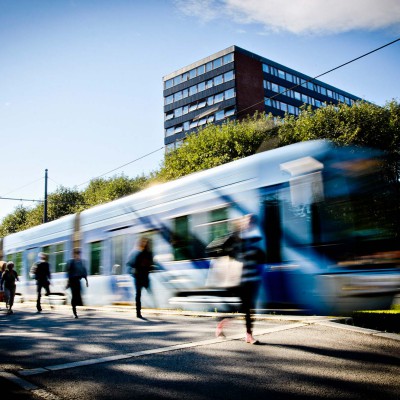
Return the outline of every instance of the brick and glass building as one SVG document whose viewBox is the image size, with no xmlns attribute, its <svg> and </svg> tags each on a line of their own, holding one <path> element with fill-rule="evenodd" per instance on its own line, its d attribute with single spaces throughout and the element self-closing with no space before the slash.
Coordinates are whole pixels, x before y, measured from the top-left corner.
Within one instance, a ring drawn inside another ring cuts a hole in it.
<svg viewBox="0 0 400 400">
<path fill-rule="evenodd" d="M 276 116 L 283 116 L 287 113 L 298 116 L 301 105 L 306 104 L 316 108 L 332 103 L 336 104 L 340 102 L 350 105 L 361 98 L 312 78 L 304 74 L 236 46 L 232 46 L 226 49 L 191 64 L 164 77 L 164 113 L 165 143 L 166 149 L 173 149 L 181 144 L 186 135 L 209 123 L 221 123 L 228 118 L 240 119 L 252 114 L 256 111 L 270 113 Z"/>
</svg>

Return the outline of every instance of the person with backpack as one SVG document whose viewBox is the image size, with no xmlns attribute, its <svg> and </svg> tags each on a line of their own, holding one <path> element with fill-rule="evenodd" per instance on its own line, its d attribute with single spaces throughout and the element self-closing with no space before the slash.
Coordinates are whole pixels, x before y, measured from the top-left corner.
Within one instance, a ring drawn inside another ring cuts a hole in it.
<svg viewBox="0 0 400 400">
<path fill-rule="evenodd" d="M 11 260 L 7 264 L 7 268 L 3 274 L 0 281 L 0 290 L 2 290 L 4 285 L 4 292 L 8 311 L 7 315 L 13 314 L 12 307 L 13 306 L 16 289 L 16 281 L 19 281 L 18 275 L 14 268 L 14 264 Z"/>
<path fill-rule="evenodd" d="M 81 258 L 81 251 L 78 247 L 73 252 L 74 258 L 68 261 L 67 264 L 68 281 L 67 288 L 70 288 L 72 296 L 71 303 L 72 308 L 75 318 L 78 318 L 77 311 L 76 307 L 83 305 L 81 294 L 81 284 L 80 282 L 82 278 L 85 279 L 87 288 L 89 286 L 87 276 L 87 271 L 84 264 L 83 260 Z"/>
<path fill-rule="evenodd" d="M 41 303 L 41 292 L 43 287 L 46 293 L 46 297 L 50 295 L 50 280 L 51 278 L 50 265 L 47 261 L 47 254 L 41 252 L 39 255 L 39 261 L 35 263 L 34 268 L 34 275 L 36 280 L 37 286 L 37 302 L 36 306 L 39 314 L 42 310 Z"/>
</svg>

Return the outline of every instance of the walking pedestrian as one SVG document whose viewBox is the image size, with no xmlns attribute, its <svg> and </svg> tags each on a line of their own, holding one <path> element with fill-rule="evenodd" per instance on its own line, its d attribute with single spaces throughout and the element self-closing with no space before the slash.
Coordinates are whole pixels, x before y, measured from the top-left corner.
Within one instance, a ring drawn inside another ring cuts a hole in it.
<svg viewBox="0 0 400 400">
<path fill-rule="evenodd" d="M 7 262 L 3 261 L 0 261 L 0 281 L 1 279 L 1 278 L 6 269 Z M 6 305 L 6 309 L 7 307 L 7 303 L 5 297 L 3 288 L 1 288 L 0 293 L 0 302 L 2 302 L 4 301 Z"/>
<path fill-rule="evenodd" d="M 34 274 L 36 279 L 37 289 L 37 301 L 36 305 L 38 314 L 42 311 L 41 302 L 41 292 L 43 287 L 46 293 L 46 297 L 50 295 L 50 278 L 51 280 L 50 264 L 47 262 L 48 256 L 46 253 L 41 252 L 39 255 L 39 261 L 35 263 L 32 269 L 36 272 Z"/>
<path fill-rule="evenodd" d="M 74 258 L 67 262 L 67 266 L 68 280 L 67 288 L 70 288 L 72 297 L 71 302 L 72 310 L 75 318 L 78 318 L 77 310 L 76 307 L 83 305 L 81 294 L 81 284 L 80 282 L 82 278 L 85 279 L 87 288 L 89 286 L 87 276 L 87 271 L 84 264 L 83 260 L 81 258 L 81 251 L 79 248 L 75 248 L 73 254 Z"/>
<path fill-rule="evenodd" d="M 256 224 L 255 216 L 251 215 L 247 215 L 238 222 L 230 238 L 229 245 L 234 258 L 242 263 L 242 270 L 240 284 L 236 290 L 238 295 L 241 300 L 241 312 L 245 314 L 246 333 L 245 338 L 246 343 L 253 344 L 260 344 L 253 336 L 253 318 L 252 311 L 255 307 L 255 301 L 258 291 L 261 279 L 261 265 L 264 260 L 264 253 L 257 245 L 262 239 Z M 217 326 L 216 331 L 216 337 L 224 336 L 223 329 L 229 319 L 224 318 Z"/>
<path fill-rule="evenodd" d="M 8 311 L 7 313 L 8 315 L 13 314 L 12 308 L 13 306 L 16 289 L 16 281 L 19 281 L 18 275 L 14 268 L 14 263 L 10 260 L 7 264 L 7 268 L 2 275 L 0 282 L 0 289 L 2 290 L 4 283 L 4 292 L 6 300 L 6 303 Z"/>
<path fill-rule="evenodd" d="M 143 319 L 141 312 L 141 292 L 144 287 L 151 295 L 151 290 L 149 276 L 150 271 L 153 269 L 153 255 L 151 249 L 151 243 L 149 238 L 145 237 L 141 237 L 138 242 L 137 248 L 131 251 L 129 255 L 127 264 L 131 269 L 131 273 L 134 279 L 136 295 L 135 296 L 137 318 Z"/>
</svg>

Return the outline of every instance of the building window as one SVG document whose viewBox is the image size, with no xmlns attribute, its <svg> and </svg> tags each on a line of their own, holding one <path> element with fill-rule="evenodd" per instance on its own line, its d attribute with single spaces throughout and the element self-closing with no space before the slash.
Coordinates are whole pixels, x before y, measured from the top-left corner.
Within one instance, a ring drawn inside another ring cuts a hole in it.
<svg viewBox="0 0 400 400">
<path fill-rule="evenodd" d="M 222 93 L 218 93 L 220 94 L 216 94 L 214 97 L 214 103 L 222 102 L 224 99 L 224 94 Z"/>
<path fill-rule="evenodd" d="M 168 153 L 174 150 L 175 150 L 175 144 L 173 143 L 169 143 L 171 144 L 167 144 L 166 147 L 166 152 Z"/>
<path fill-rule="evenodd" d="M 235 91 L 232 87 L 232 89 L 229 89 L 225 91 L 225 100 L 235 97 Z"/>
<path fill-rule="evenodd" d="M 179 85 L 177 84 L 181 83 L 181 75 L 179 75 L 173 78 L 174 80 L 174 85 Z"/>
<path fill-rule="evenodd" d="M 214 77 L 214 86 L 215 86 L 219 85 L 223 83 L 223 76 L 221 75 L 217 75 L 219 76 Z"/>
<path fill-rule="evenodd" d="M 165 89 L 168 89 L 172 87 L 173 85 L 173 79 L 170 79 L 166 81 L 165 84 Z"/>
<path fill-rule="evenodd" d="M 192 79 L 196 77 L 196 69 L 193 69 L 189 71 L 189 75 L 190 79 Z"/>
<path fill-rule="evenodd" d="M 183 74 L 182 75 L 182 82 L 184 82 L 188 80 L 189 80 L 189 73 L 187 72 Z"/>
<path fill-rule="evenodd" d="M 200 75 L 205 73 L 205 65 L 200 65 L 202 66 L 197 67 L 197 75 Z"/>
<path fill-rule="evenodd" d="M 166 134 L 165 132 L 166 137 L 170 136 L 174 134 L 174 127 L 169 127 L 171 128 L 166 129 Z"/>
<path fill-rule="evenodd" d="M 222 58 L 217 58 L 219 59 L 215 59 L 213 62 L 213 67 L 214 69 L 218 68 L 222 66 Z"/>
<path fill-rule="evenodd" d="M 174 96 L 172 95 L 171 95 L 165 98 L 165 104 L 167 105 L 173 103 Z"/>
<path fill-rule="evenodd" d="M 225 112 L 225 117 L 227 118 L 234 115 L 235 113 L 235 109 L 233 108 L 229 108 L 231 109 L 227 109 Z"/>
<path fill-rule="evenodd" d="M 203 91 L 205 90 L 206 86 L 205 82 L 200 82 L 202 83 L 199 83 L 197 87 L 198 91 L 198 92 Z"/>
<path fill-rule="evenodd" d="M 179 133 L 183 131 L 183 126 L 181 125 L 179 125 L 175 127 L 174 131 L 175 135 L 177 133 Z"/>
<path fill-rule="evenodd" d="M 175 102 L 181 100 L 182 98 L 182 93 L 180 90 L 178 93 L 177 91 L 174 95 L 174 100 Z"/>
<path fill-rule="evenodd" d="M 234 59 L 234 54 L 232 53 L 230 53 L 226 55 L 223 58 L 223 63 L 226 64 L 227 64 L 233 61 Z"/>
<path fill-rule="evenodd" d="M 197 85 L 193 85 L 195 86 L 191 86 L 189 89 L 189 95 L 191 96 L 197 93 Z"/>
<path fill-rule="evenodd" d="M 213 69 L 212 66 L 212 62 L 208 62 L 205 66 L 206 72 L 208 72 L 212 70 Z"/>
<path fill-rule="evenodd" d="M 224 74 L 224 82 L 227 82 L 234 79 L 234 72 L 232 71 L 230 71 Z"/>
<path fill-rule="evenodd" d="M 224 119 L 225 115 L 224 110 L 220 110 L 222 111 L 218 111 L 215 115 L 215 119 L 216 121 L 220 121 L 220 120 Z"/>
</svg>

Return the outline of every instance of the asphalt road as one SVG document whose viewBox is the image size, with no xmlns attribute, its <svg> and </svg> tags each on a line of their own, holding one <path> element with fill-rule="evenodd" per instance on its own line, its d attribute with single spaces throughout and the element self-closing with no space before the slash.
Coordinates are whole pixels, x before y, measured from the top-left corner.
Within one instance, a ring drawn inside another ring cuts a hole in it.
<svg viewBox="0 0 400 400">
<path fill-rule="evenodd" d="M 34 305 L 16 304 L 14 316 L 6 316 L 4 309 L 0 311 L 0 392 L 2 398 L 29 399 L 129 399 L 133 398 L 154 399 L 342 399 L 400 399 L 400 335 L 380 333 L 376 331 L 354 328 L 331 321 L 325 317 L 283 317 L 268 315 L 256 319 L 254 332 L 261 345 L 249 345 L 244 342 L 244 322 L 239 315 L 227 326 L 225 339 L 218 339 L 213 336 L 218 315 L 149 311 L 144 313 L 148 320 L 136 320 L 133 308 L 82 309 L 79 319 L 74 319 L 69 308 L 60 306 L 36 315 Z"/>
</svg>

